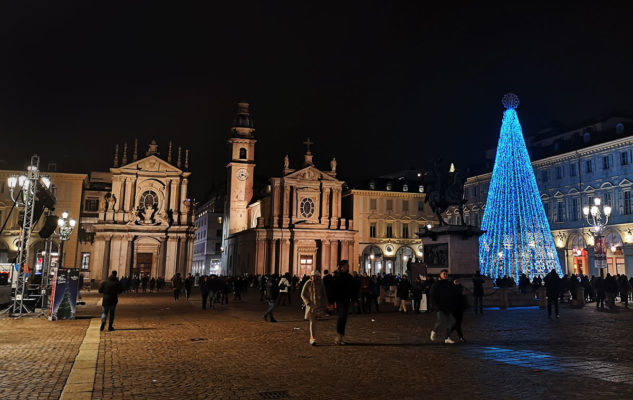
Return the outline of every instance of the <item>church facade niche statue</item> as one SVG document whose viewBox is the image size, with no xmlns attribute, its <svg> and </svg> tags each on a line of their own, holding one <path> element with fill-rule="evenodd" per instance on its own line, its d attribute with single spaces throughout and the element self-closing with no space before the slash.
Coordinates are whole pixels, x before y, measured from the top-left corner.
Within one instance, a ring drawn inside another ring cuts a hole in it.
<svg viewBox="0 0 633 400">
<path fill-rule="evenodd" d="M 287 154 L 284 157 L 284 169 L 289 169 L 289 163 L 290 165 L 289 156 Z"/>
<path fill-rule="evenodd" d="M 336 172 L 337 165 L 337 161 L 336 160 L 334 156 L 330 162 L 331 172 Z"/>
<path fill-rule="evenodd" d="M 454 169 L 440 159 L 437 159 L 434 163 L 433 168 L 433 172 L 425 183 L 425 187 L 427 194 L 425 201 L 438 218 L 440 225 L 449 225 L 443 219 L 442 214 L 451 206 L 457 206 L 460 215 L 461 225 L 465 226 L 463 207 L 466 201 L 464 198 L 464 186 L 466 179 L 464 172 L 459 169 Z"/>
<path fill-rule="evenodd" d="M 110 193 L 109 197 L 108 195 L 107 198 L 108 210 L 110 211 L 114 211 L 114 207 L 116 202 L 116 196 L 115 198 L 114 194 Z"/>
</svg>

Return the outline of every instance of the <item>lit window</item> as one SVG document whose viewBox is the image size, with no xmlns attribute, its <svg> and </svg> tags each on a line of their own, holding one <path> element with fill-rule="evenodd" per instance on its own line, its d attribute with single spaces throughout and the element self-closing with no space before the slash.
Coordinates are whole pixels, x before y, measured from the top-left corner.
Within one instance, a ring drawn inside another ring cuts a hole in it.
<svg viewBox="0 0 633 400">
<path fill-rule="evenodd" d="M 90 253 L 82 253 L 81 268 L 83 270 L 89 270 L 90 262 Z"/>
</svg>

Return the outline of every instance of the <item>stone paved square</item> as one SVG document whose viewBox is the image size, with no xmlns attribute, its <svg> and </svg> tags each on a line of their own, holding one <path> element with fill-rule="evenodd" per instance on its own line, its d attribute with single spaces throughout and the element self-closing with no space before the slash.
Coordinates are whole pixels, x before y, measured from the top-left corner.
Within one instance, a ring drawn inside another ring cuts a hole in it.
<svg viewBox="0 0 633 400">
<path fill-rule="evenodd" d="M 449 398 L 466 399 L 633 398 L 633 358 L 630 335 L 633 319 L 633 312 L 622 308 L 616 313 L 599 312 L 590 304 L 580 309 L 562 306 L 560 319 L 548 320 L 545 311 L 537 309 L 490 310 L 480 317 L 467 312 L 463 327 L 468 343 L 452 345 L 429 341 L 428 333 L 434 321 L 434 314 L 399 314 L 392 305 L 382 305 L 380 313 L 349 316 L 347 346 L 334 346 L 335 318 L 331 317 L 319 324 L 319 346 L 308 345 L 308 330 L 296 297 L 292 305 L 279 307 L 276 313 L 277 323 L 267 323 L 262 318 L 265 307 L 253 290 L 240 300 L 203 312 L 197 291 L 189 301 L 182 298 L 176 303 L 168 292 L 158 294 L 125 294 L 120 298 L 115 325 L 117 331 L 100 333 L 92 399 L 262 399 L 266 398 L 327 399 L 392 399 Z M 87 306 L 82 309 L 78 320 L 50 322 L 42 318 L 0 319 L 0 361 L 3 366 L 0 376 L 0 398 L 13 399 L 25 398 L 58 399 L 66 383 L 91 317 L 98 317 L 97 294 L 86 294 Z"/>
</svg>

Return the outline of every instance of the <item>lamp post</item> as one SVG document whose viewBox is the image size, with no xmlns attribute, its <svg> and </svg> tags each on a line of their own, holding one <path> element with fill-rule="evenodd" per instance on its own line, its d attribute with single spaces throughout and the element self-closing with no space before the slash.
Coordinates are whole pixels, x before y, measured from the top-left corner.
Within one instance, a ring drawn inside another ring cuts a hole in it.
<svg viewBox="0 0 633 400">
<path fill-rule="evenodd" d="M 589 231 L 594 239 L 594 250 L 596 267 L 600 269 L 600 277 L 604 276 L 604 268 L 606 268 L 606 258 L 605 239 L 603 235 L 604 229 L 607 225 L 612 209 L 609 205 L 601 205 L 601 199 L 596 197 L 594 203 L 591 207 L 587 206 L 583 207 L 583 213 L 588 224 L 590 226 Z"/>
<path fill-rule="evenodd" d="M 24 212 L 19 240 L 18 251 L 15 264 L 15 271 L 12 270 L 12 288 L 14 288 L 12 304 L 7 311 L 11 315 L 21 316 L 25 312 L 30 312 L 24 304 L 24 297 L 27 295 L 26 286 L 29 275 L 28 265 L 29 247 L 29 242 L 32 230 L 35 210 L 35 202 L 38 191 L 38 185 L 48 190 L 51 182 L 48 177 L 40 175 L 39 166 L 39 156 L 35 155 L 31 157 L 31 161 L 25 174 L 9 176 L 7 182 L 10 192 L 10 196 L 13 203 L 14 207 L 24 207 Z"/>
<path fill-rule="evenodd" d="M 58 219 L 58 234 L 60 239 L 59 266 L 63 269 L 64 244 L 65 241 L 69 240 L 72 233 L 77 222 L 73 219 L 68 219 L 69 215 L 68 211 L 64 211 L 61 218 Z"/>
</svg>

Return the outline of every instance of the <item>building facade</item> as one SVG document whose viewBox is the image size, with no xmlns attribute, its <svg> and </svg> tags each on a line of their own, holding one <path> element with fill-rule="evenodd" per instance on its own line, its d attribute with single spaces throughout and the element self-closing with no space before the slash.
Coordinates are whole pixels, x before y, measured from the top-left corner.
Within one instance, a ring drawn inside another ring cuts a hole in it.
<svg viewBox="0 0 633 400">
<path fill-rule="evenodd" d="M 90 279 L 98 282 L 105 279 L 113 270 L 117 270 L 120 276 L 146 275 L 170 279 L 177 271 L 183 275 L 191 271 L 195 227 L 189 200 L 187 196 L 188 176 L 188 150 L 185 155 L 184 170 L 182 164 L 182 152 L 179 147 L 177 163 L 173 166 L 171 142 L 166 160 L 159 157 L 158 146 L 153 140 L 144 157 L 138 160 L 136 143 L 131 160 L 128 164 L 126 144 L 120 160 L 117 147 L 115 154 L 114 166 L 109 173 L 91 174 L 91 186 L 84 198 L 84 209 L 80 223 L 82 241 L 80 251 L 83 260 L 88 266 Z"/>
<path fill-rule="evenodd" d="M 13 262 L 17 255 L 18 247 L 18 242 L 23 215 L 23 208 L 17 206 L 12 210 L 13 203 L 7 184 L 7 180 L 10 176 L 24 174 L 24 171 L 0 170 L 0 226 L 5 225 L 0 237 L 0 263 Z M 69 212 L 69 218 L 79 219 L 82 195 L 84 187 L 87 183 L 88 176 L 84 174 L 66 173 L 50 171 L 42 171 L 42 174 L 50 178 L 56 200 L 55 211 L 50 214 L 60 216 L 64 210 Z M 40 238 L 38 233 L 43 226 L 46 215 L 42 215 L 34 229 L 29 244 L 29 256 L 28 265 L 38 274 L 42 267 L 42 258 L 45 247 L 45 239 Z M 80 267 L 80 260 L 78 260 L 78 236 L 74 232 L 64 244 L 64 253 L 63 262 L 64 266 L 69 268 Z M 52 260 L 53 266 L 57 266 L 59 242 L 58 236 L 53 235 L 53 256 Z"/>
<path fill-rule="evenodd" d="M 224 210 L 224 195 L 214 195 L 206 202 L 196 208 L 194 223 L 196 229 L 193 250 L 192 274 L 199 275 L 221 274 L 222 242 Z"/>
<path fill-rule="evenodd" d="M 344 214 L 355 221 L 355 228 L 358 232 L 353 252 L 356 258 L 354 262 L 360 271 L 370 274 L 387 273 L 401 275 L 406 273 L 407 263 L 423 259 L 423 242 L 416 234 L 428 225 L 435 225 L 436 219 L 425 201 L 424 185 L 420 179 L 407 179 L 406 174 L 392 178 L 376 178 L 343 193 Z"/>
<path fill-rule="evenodd" d="M 341 217 L 342 181 L 336 179 L 336 160 L 331 160 L 329 172 L 316 169 L 310 149 L 311 141 L 306 142 L 308 147 L 302 167 L 298 169 L 291 169 L 289 157 L 285 157 L 281 177 L 270 178 L 267 190 L 259 196 L 253 197 L 254 150 L 255 140 L 253 135 L 254 127 L 247 103 L 240 103 L 229 143 L 232 158 L 227 166 L 228 178 L 224 225 L 224 235 L 223 271 L 227 274 L 258 273 L 289 273 L 301 276 L 315 269 L 333 269 L 341 259 L 349 259 L 352 254 L 356 234 L 351 221 Z"/>
<path fill-rule="evenodd" d="M 633 207 L 632 203 L 633 175 L 633 136 L 626 136 L 624 125 L 628 120 L 618 120 L 613 118 L 600 123 L 531 142 L 543 153 L 545 149 L 557 154 L 541 158 L 532 162 L 545 210 L 563 269 L 567 273 L 599 275 L 594 265 L 594 240 L 582 211 L 584 206 L 592 206 L 595 198 L 600 198 L 603 204 L 611 206 L 613 211 L 604 232 L 607 250 L 607 272 L 614 274 L 620 273 L 633 274 Z M 468 177 L 465 187 L 465 222 L 480 227 L 492 173 Z M 446 214 L 447 221 L 457 223 L 459 216 L 453 207 Z M 560 149 L 576 147 L 572 150 L 560 153 Z"/>
</svg>

